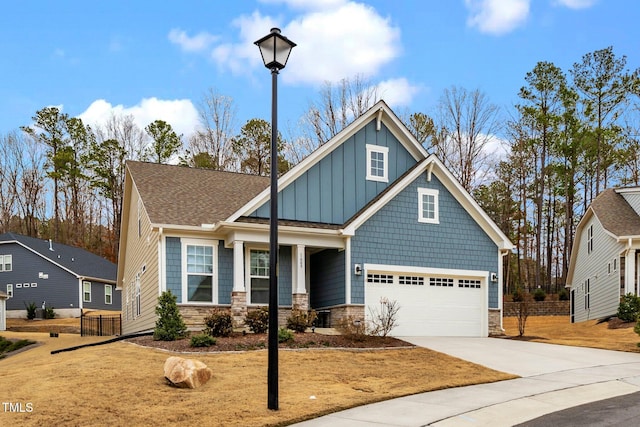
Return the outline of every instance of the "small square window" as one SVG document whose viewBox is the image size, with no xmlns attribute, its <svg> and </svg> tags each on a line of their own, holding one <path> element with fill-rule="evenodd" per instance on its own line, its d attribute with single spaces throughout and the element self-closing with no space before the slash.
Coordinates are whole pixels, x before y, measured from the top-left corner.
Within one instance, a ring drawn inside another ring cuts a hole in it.
<svg viewBox="0 0 640 427">
<path fill-rule="evenodd" d="M 16 283 L 15 286 L 16 289 L 22 288 L 22 284 L 20 283 Z"/>
<path fill-rule="evenodd" d="M 418 191 L 418 222 L 439 224 L 439 194 L 438 190 L 419 188 Z"/>
<path fill-rule="evenodd" d="M 366 160 L 367 162 L 366 179 L 371 181 L 388 182 L 388 156 L 389 148 L 385 147 L 367 144 L 366 147 Z"/>
</svg>

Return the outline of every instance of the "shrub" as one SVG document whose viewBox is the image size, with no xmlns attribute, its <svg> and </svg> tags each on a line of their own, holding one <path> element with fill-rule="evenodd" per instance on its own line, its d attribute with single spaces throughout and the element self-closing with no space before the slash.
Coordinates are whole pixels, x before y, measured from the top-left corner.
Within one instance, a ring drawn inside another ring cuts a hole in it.
<svg viewBox="0 0 640 427">
<path fill-rule="evenodd" d="M 546 292 L 541 288 L 537 288 L 534 293 L 533 296 L 534 300 L 538 302 L 544 301 L 546 298 Z"/>
<path fill-rule="evenodd" d="M 216 339 L 210 335 L 206 334 L 199 334 L 191 336 L 190 345 L 192 347 L 208 347 L 216 344 Z"/>
<path fill-rule="evenodd" d="M 314 310 L 307 311 L 298 309 L 293 309 L 290 316 L 287 319 L 287 328 L 296 332 L 300 333 L 305 332 L 308 327 L 311 327 L 317 316 Z"/>
<path fill-rule="evenodd" d="M 524 293 L 520 287 L 518 286 L 513 292 L 512 297 L 512 301 L 515 302 L 520 302 L 524 301 Z"/>
<path fill-rule="evenodd" d="M 44 318 L 47 319 L 54 319 L 55 317 L 55 312 L 53 307 L 46 307 L 44 311 Z"/>
<path fill-rule="evenodd" d="M 267 307 L 263 307 L 257 310 L 253 310 L 248 312 L 245 318 L 245 324 L 250 330 L 252 332 L 257 334 L 266 332 L 268 328 L 269 316 L 269 312 Z"/>
<path fill-rule="evenodd" d="M 159 296 L 157 305 L 155 311 L 158 318 L 156 321 L 154 332 L 154 340 L 171 341 L 185 337 L 187 332 L 187 328 L 178 309 L 176 302 L 178 298 L 169 291 L 165 291 Z"/>
<path fill-rule="evenodd" d="M 233 331 L 233 323 L 231 314 L 225 310 L 215 309 L 204 319 L 206 327 L 204 331 L 207 334 L 216 337 L 228 337 Z"/>
<path fill-rule="evenodd" d="M 371 334 L 385 337 L 390 333 L 397 324 L 397 314 L 400 308 L 396 300 L 391 301 L 385 297 L 380 299 L 380 305 L 379 309 L 375 309 L 369 308 L 372 326 L 370 332 Z"/>
<path fill-rule="evenodd" d="M 351 340 L 358 341 L 363 341 L 367 335 L 366 325 L 363 319 L 358 318 L 354 316 L 348 316 L 343 318 L 337 323 L 336 328 L 339 332 L 347 338 Z"/>
<path fill-rule="evenodd" d="M 570 298 L 569 293 L 566 288 L 563 288 L 559 291 L 558 296 L 559 300 L 562 301 L 568 301 Z"/>
<path fill-rule="evenodd" d="M 278 333 L 278 342 L 281 343 L 294 341 L 294 337 L 293 332 L 285 328 L 279 328 Z"/>
<path fill-rule="evenodd" d="M 640 314 L 640 297 L 635 295 L 631 293 L 629 293 L 622 297 L 618 308 L 617 317 L 621 320 L 625 322 L 637 322 Z"/>
<path fill-rule="evenodd" d="M 27 313 L 27 320 L 31 320 L 35 319 L 37 310 L 37 305 L 33 302 L 31 302 L 28 306 L 25 301 L 23 303 L 25 306 Z"/>
</svg>

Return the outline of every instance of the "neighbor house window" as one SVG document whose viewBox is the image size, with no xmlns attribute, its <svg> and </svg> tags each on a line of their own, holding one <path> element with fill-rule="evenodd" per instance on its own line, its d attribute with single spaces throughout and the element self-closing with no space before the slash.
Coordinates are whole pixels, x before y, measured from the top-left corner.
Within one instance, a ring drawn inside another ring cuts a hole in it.
<svg viewBox="0 0 640 427">
<path fill-rule="evenodd" d="M 587 230 L 588 250 L 589 255 L 593 250 L 593 225 L 590 225 Z"/>
<path fill-rule="evenodd" d="M 250 292 L 250 302 L 253 304 L 268 304 L 269 294 L 269 251 L 265 250 L 250 249 L 250 256 L 249 280 Z"/>
<path fill-rule="evenodd" d="M 8 297 L 11 298 L 13 297 L 13 284 L 7 284 L 6 287 L 6 291 Z"/>
<path fill-rule="evenodd" d="M 366 147 L 367 167 L 366 178 L 367 180 L 383 182 L 388 182 L 388 154 L 390 148 L 367 144 Z"/>
<path fill-rule="evenodd" d="M 590 279 L 585 280 L 584 289 L 584 309 L 586 310 L 590 308 Z"/>
<path fill-rule="evenodd" d="M 5 271 L 12 271 L 12 255 L 0 255 L 0 272 Z"/>
<path fill-rule="evenodd" d="M 83 302 L 91 302 L 91 282 L 85 281 L 83 281 Z"/>
<path fill-rule="evenodd" d="M 136 274 L 135 285 L 135 305 L 134 318 L 140 317 L 141 313 L 141 285 L 140 274 Z"/>
<path fill-rule="evenodd" d="M 108 305 L 112 304 L 112 285 L 105 285 L 105 289 L 104 287 L 105 293 L 105 304 L 109 304 Z"/>
<path fill-rule="evenodd" d="M 438 190 L 422 188 L 418 188 L 418 222 L 439 224 L 439 194 Z"/>
<path fill-rule="evenodd" d="M 185 247 L 186 258 L 185 267 L 185 272 L 186 294 L 186 302 L 205 302 L 210 303 L 214 302 L 213 276 L 214 274 L 214 247 L 210 245 L 194 244 L 187 243 Z"/>
</svg>

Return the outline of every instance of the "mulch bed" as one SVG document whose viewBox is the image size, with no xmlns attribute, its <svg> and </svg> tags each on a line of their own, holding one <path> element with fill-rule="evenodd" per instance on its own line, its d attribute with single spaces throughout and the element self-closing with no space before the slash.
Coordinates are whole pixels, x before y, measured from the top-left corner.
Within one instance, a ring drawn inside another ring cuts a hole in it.
<svg viewBox="0 0 640 427">
<path fill-rule="evenodd" d="M 637 322 L 625 322 L 616 317 L 613 317 L 607 321 L 608 330 L 609 329 L 616 329 L 627 328 L 631 328 L 635 327 L 636 323 Z"/>
<path fill-rule="evenodd" d="M 191 347 L 189 338 L 172 341 L 155 341 L 152 336 L 144 336 L 126 339 L 126 341 L 140 345 L 177 352 L 213 352 L 262 350 L 268 348 L 268 334 L 234 333 L 229 337 L 216 337 L 216 344 L 210 347 Z M 327 335 L 307 332 L 294 334 L 294 341 L 279 343 L 279 348 L 290 349 L 346 348 L 350 349 L 375 348 L 413 347 L 413 345 L 399 339 L 391 337 L 366 336 L 350 337 L 342 335 Z"/>
</svg>

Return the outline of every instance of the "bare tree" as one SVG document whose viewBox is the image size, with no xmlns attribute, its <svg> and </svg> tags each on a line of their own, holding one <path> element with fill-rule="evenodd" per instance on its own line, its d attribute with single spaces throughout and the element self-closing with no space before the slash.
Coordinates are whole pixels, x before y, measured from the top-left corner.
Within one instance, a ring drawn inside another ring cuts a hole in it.
<svg viewBox="0 0 640 427">
<path fill-rule="evenodd" d="M 236 108 L 232 98 L 220 94 L 214 89 L 210 89 L 198 104 L 200 127 L 189 140 L 189 151 L 192 157 L 186 161 L 193 166 L 202 166 L 220 170 L 235 170 L 235 165 L 232 154 L 233 137 L 236 133 Z"/>
<path fill-rule="evenodd" d="M 314 149 L 326 142 L 347 126 L 354 120 L 365 112 L 380 99 L 378 87 L 372 84 L 361 76 L 358 75 L 352 78 L 346 78 L 337 83 L 325 82 L 320 92 L 319 101 L 311 103 L 303 118 L 303 125 Z"/>
</svg>

